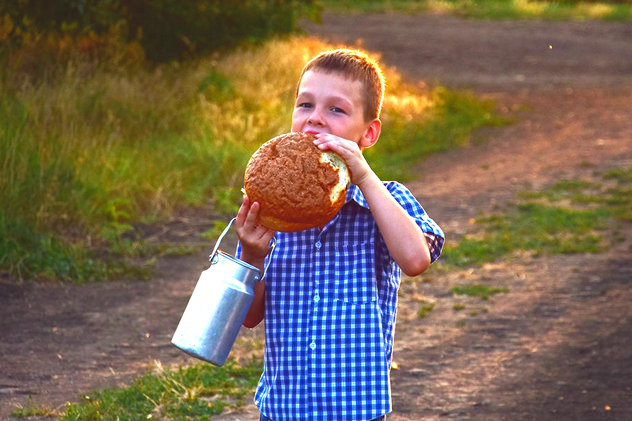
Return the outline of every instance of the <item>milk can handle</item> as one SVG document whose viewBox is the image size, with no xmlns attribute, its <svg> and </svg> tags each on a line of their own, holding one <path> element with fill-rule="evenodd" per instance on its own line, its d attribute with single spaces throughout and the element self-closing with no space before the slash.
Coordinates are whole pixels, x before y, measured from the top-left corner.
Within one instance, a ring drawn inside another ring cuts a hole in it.
<svg viewBox="0 0 632 421">
<path fill-rule="evenodd" d="M 217 241 L 212 252 L 209 257 L 209 260 L 212 260 L 219 248 L 221 241 L 227 233 L 236 219 L 236 217 L 231 220 L 227 226 L 223 231 Z M 267 264 L 265 265 L 263 274 L 260 279 L 264 279 L 266 273 L 271 261 L 272 254 L 275 248 L 276 244 L 276 239 L 274 236 L 272 239 L 272 245 L 269 253 L 268 260 Z"/>
</svg>

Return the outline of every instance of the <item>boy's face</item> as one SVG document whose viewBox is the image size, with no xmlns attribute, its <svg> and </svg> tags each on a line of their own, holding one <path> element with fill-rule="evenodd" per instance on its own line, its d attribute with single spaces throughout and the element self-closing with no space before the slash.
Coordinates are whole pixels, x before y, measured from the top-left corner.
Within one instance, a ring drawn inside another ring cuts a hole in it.
<svg viewBox="0 0 632 421">
<path fill-rule="evenodd" d="M 329 133 L 356 142 L 362 147 L 362 138 L 371 123 L 364 120 L 364 103 L 362 97 L 362 83 L 357 80 L 350 80 L 337 73 L 327 73 L 316 70 L 306 71 L 300 82 L 292 118 L 292 131 L 297 132 L 320 133 Z"/>
</svg>

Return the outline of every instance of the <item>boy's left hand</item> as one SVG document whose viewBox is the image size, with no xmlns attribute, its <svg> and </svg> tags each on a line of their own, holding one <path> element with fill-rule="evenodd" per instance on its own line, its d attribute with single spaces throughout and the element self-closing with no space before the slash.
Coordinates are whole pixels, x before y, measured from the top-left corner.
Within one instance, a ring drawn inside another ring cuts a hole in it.
<svg viewBox="0 0 632 421">
<path fill-rule="evenodd" d="M 241 259 L 249 263 L 262 269 L 265 258 L 269 251 L 269 244 L 275 232 L 257 223 L 260 208 L 260 204 L 256 202 L 252 203 L 248 197 L 244 196 L 242 204 L 238 212 L 235 225 L 238 238 L 242 246 L 242 254 Z"/>
<path fill-rule="evenodd" d="M 356 185 L 360 186 L 365 179 L 373 172 L 363 155 L 362 151 L 357 143 L 328 133 L 319 133 L 313 143 L 320 149 L 324 151 L 329 150 L 335 152 L 343 158 L 349 170 L 350 174 L 351 182 Z"/>
</svg>

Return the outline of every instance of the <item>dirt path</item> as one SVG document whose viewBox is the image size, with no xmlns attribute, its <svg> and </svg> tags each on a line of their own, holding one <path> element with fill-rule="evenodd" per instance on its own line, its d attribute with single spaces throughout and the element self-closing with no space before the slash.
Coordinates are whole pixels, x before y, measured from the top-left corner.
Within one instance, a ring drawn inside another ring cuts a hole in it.
<svg viewBox="0 0 632 421">
<path fill-rule="evenodd" d="M 420 279 L 406 280 L 402 285 L 395 357 L 400 369 L 393 371 L 394 420 L 470 419 L 481 420 L 626 420 L 632 416 L 632 227 L 619 227 L 626 240 L 602 254 L 510 259 L 472 270 L 435 277 L 428 283 Z M 467 229 L 470 218 L 513 199 L 516 191 L 544 186 L 563 178 L 591 177 L 599 169 L 632 164 L 632 28 L 631 24 L 468 21 L 444 16 L 373 15 L 338 16 L 326 15 L 322 26 L 308 25 L 307 31 L 350 44 L 361 38 L 365 49 L 382 52 L 385 61 L 409 76 L 475 90 L 479 94 L 497 99 L 502 110 L 517 110 L 519 122 L 511 127 L 486 131 L 488 142 L 444 154 L 419 165 L 419 181 L 408 184 L 429 212 L 443 226 L 449 238 Z M 81 286 L 17 284 L 0 278 L 0 419 L 6 419 L 16 403 L 26 403 L 29 397 L 53 407 L 95 387 L 120 384 L 158 360 L 165 365 L 192 361 L 168 343 L 198 274 L 205 266 L 206 250 L 198 255 L 159 261 L 161 277 L 150 282 L 122 282 Z M 467 281 L 507 287 L 511 291 L 486 301 L 457 299 L 448 293 L 449 286 Z M 171 233 L 185 235 L 185 227 L 204 228 L 211 222 L 196 215 L 186 215 L 169 227 Z M 420 298 L 435 302 L 435 309 L 424 319 L 417 318 Z M 221 416 L 217 419 L 257 419 L 250 407 L 246 413 Z M 467 306 L 463 313 L 452 310 L 455 302 Z"/>
</svg>

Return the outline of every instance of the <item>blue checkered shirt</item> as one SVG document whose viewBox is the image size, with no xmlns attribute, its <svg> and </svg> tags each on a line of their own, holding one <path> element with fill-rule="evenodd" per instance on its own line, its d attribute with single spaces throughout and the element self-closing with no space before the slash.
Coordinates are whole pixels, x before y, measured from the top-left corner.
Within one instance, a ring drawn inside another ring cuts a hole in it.
<svg viewBox="0 0 632 421">
<path fill-rule="evenodd" d="M 401 274 L 398 266 L 390 255 L 362 193 L 356 185 L 349 185 L 346 203 L 336 217 L 322 229 L 316 228 L 295 233 L 276 233 L 277 244 L 266 277 L 265 316 L 265 353 L 264 370 L 255 395 L 255 403 L 263 414 L 276 421 L 289 420 L 371 420 L 391 411 L 390 383 L 389 376 L 392 357 L 397 298 Z M 427 237 L 433 262 L 439 257 L 444 239 L 442 230 L 426 213 L 407 188 L 396 182 L 387 182 L 386 186 L 392 195 L 415 220 Z"/>
</svg>

